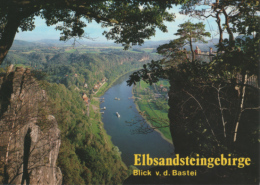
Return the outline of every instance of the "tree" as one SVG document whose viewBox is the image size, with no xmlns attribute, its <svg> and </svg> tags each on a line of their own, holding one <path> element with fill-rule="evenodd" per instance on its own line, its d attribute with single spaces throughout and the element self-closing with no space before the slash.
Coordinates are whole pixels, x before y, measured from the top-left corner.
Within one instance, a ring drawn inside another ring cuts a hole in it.
<svg viewBox="0 0 260 185">
<path fill-rule="evenodd" d="M 235 40 L 234 33 L 251 35 L 254 32 L 258 32 L 259 30 L 257 25 L 256 16 L 260 9 L 259 5 L 260 1 L 258 0 L 210 0 L 204 1 L 206 0 L 196 0 L 194 1 L 189 1 L 183 4 L 181 14 L 189 15 L 189 16 L 198 18 L 204 20 L 210 17 L 215 18 L 218 26 L 218 31 L 216 35 L 219 35 L 219 44 L 220 46 L 219 51 L 223 51 L 222 46 L 224 46 L 222 43 L 224 39 L 223 36 L 224 32 L 227 31 L 229 38 L 229 45 L 234 46 Z M 224 17 L 224 20 L 221 18 Z"/>
<path fill-rule="evenodd" d="M 177 41 L 184 44 L 181 45 L 186 46 L 184 45 L 189 44 L 192 55 L 192 62 L 196 61 L 195 60 L 195 54 L 194 52 L 192 43 L 195 42 L 201 42 L 206 43 L 206 40 L 205 42 L 204 37 L 210 37 L 211 35 L 210 33 L 205 31 L 205 26 L 202 22 L 198 23 L 192 23 L 189 21 L 179 25 L 180 29 L 177 30 L 177 33 L 173 34 L 181 37 Z"/>
<path fill-rule="evenodd" d="M 165 11 L 165 9 L 171 7 L 172 5 L 182 1 L 183 0 L 163 1 L 119 1 L 115 0 L 111 1 L 106 0 L 92 1 L 86 1 L 82 0 L 78 1 L 70 0 L 63 0 L 53 1 L 49 0 L 45 1 L 37 0 L 31 0 L 27 1 L 23 0 L 19 1 L 12 0 L 8 1 L 1 0 L 0 15 L 0 64 L 2 63 L 10 48 L 11 47 L 16 33 L 19 27 L 23 31 L 31 31 L 35 28 L 34 19 L 36 15 L 46 20 L 47 26 L 54 25 L 58 23 L 62 23 L 62 25 L 57 25 L 55 29 L 61 31 L 61 35 L 60 40 L 76 39 L 77 38 L 88 37 L 84 33 L 84 27 L 86 27 L 88 23 L 95 21 L 102 24 L 103 27 L 111 27 L 110 31 L 104 33 L 108 39 L 115 39 L 115 43 L 122 43 L 126 49 L 133 45 L 137 44 L 141 45 L 145 39 L 149 38 L 155 34 L 155 28 L 158 28 L 166 33 L 167 29 L 163 22 L 164 20 L 169 21 L 173 21 L 174 15 Z"/>
<path fill-rule="evenodd" d="M 162 45 L 157 48 L 157 53 L 158 53 L 164 56 L 164 57 L 161 61 L 164 65 L 164 67 L 168 66 L 173 66 L 185 60 L 190 61 L 187 50 L 182 48 L 186 45 L 189 44 L 192 55 L 192 62 L 196 61 L 195 60 L 195 54 L 193 48 L 193 42 L 201 42 L 206 43 L 206 42 L 203 37 L 210 37 L 210 33 L 205 31 L 205 26 L 202 22 L 198 23 L 192 23 L 189 21 L 179 25 L 180 29 L 178 29 L 176 33 L 173 35 L 178 35 L 181 37 L 179 38 L 171 41 L 167 44 Z"/>
</svg>

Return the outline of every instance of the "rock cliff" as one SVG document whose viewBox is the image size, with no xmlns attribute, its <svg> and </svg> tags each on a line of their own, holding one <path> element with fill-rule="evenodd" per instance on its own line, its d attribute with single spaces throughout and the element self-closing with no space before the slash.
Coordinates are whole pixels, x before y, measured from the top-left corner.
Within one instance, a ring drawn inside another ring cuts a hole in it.
<svg viewBox="0 0 260 185">
<path fill-rule="evenodd" d="M 62 183 L 62 175 L 60 169 L 56 166 L 56 162 L 58 155 L 61 142 L 60 137 L 60 132 L 55 117 L 49 113 L 48 105 L 48 99 L 45 91 L 40 88 L 38 83 L 31 73 L 29 69 L 25 69 L 21 67 L 17 67 L 15 71 L 11 70 L 12 66 L 0 80 L 0 169 L 0 177 L 2 174 L 2 183 L 7 184 L 49 184 L 58 185 Z"/>
</svg>

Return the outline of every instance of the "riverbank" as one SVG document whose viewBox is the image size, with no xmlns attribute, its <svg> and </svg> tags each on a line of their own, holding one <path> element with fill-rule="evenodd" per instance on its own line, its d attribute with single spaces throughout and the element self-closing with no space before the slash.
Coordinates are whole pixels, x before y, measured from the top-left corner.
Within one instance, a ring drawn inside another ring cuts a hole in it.
<svg viewBox="0 0 260 185">
<path fill-rule="evenodd" d="M 92 121 L 91 128 L 93 132 L 94 135 L 98 136 L 98 138 L 105 141 L 105 142 L 108 146 L 110 150 L 113 150 L 114 147 L 117 147 L 112 143 L 111 138 L 111 136 L 107 134 L 106 130 L 104 128 L 104 124 L 102 121 L 102 119 L 100 111 L 100 103 L 99 99 L 95 97 L 91 101 L 90 114 L 93 119 L 90 121 Z M 125 169 L 128 169 L 127 165 L 121 160 L 122 164 Z"/>
<path fill-rule="evenodd" d="M 100 107 L 100 102 L 99 97 L 100 97 L 120 78 L 128 73 L 134 72 L 135 71 L 139 69 L 135 69 L 125 73 L 117 77 L 108 84 L 107 82 L 105 83 L 93 97 L 91 100 L 90 110 L 90 114 L 92 118 L 96 118 L 91 121 L 95 121 L 91 124 L 92 131 L 93 129 L 93 134 L 97 135 L 99 138 L 100 139 L 104 139 L 105 142 L 112 151 L 114 147 L 118 147 L 111 142 L 111 136 L 107 134 L 106 130 L 104 128 L 104 124 L 102 121 L 102 119 Z M 126 170 L 127 169 L 128 169 L 127 165 L 123 162 L 122 157 L 121 159 L 122 164 Z"/>
<path fill-rule="evenodd" d="M 160 130 L 156 129 L 154 131 L 158 132 L 164 140 L 165 140 L 171 144 L 173 144 L 172 140 L 173 139 L 167 138 L 166 137 Z M 146 117 L 142 115 L 142 117 L 146 120 L 147 124 L 151 127 L 155 126 L 152 124 L 151 123 Z M 139 111 L 137 112 L 142 112 L 142 111 L 136 102 L 135 101 L 136 107 L 136 109 Z"/>
<path fill-rule="evenodd" d="M 117 77 L 111 82 L 109 84 L 106 82 L 99 90 L 95 95 L 95 97 L 99 97 L 103 95 L 117 80 L 121 77 L 127 74 L 128 73 L 129 73 L 139 70 L 137 69 L 135 69 L 124 73 L 121 75 Z M 140 69 L 142 68 L 138 68 Z"/>
<path fill-rule="evenodd" d="M 142 116 L 151 127 L 159 127 L 161 126 L 163 128 L 155 129 L 155 131 L 159 133 L 163 139 L 172 144 L 173 144 L 171 134 L 169 128 L 167 125 L 169 122 L 168 117 L 168 113 L 164 113 L 166 112 L 163 110 L 153 110 L 153 108 L 157 107 L 155 106 L 152 108 L 150 104 L 152 104 L 153 103 L 149 103 L 149 99 L 144 95 L 140 95 L 141 94 L 140 92 L 145 93 L 144 91 L 141 91 L 141 86 L 137 85 L 132 89 L 132 93 L 135 100 L 134 101 L 136 105 L 138 112 L 145 112 L 145 113 L 147 116 L 141 114 Z M 138 88 L 139 92 L 139 96 L 137 96 L 137 90 Z M 145 87 L 150 87 L 149 85 L 145 85 Z M 145 89 L 143 86 L 142 89 Z"/>
</svg>

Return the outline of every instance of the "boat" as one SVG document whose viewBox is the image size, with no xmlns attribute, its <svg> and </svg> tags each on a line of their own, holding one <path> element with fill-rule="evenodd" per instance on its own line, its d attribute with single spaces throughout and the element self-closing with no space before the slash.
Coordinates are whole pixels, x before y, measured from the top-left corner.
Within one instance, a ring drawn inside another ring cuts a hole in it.
<svg viewBox="0 0 260 185">
<path fill-rule="evenodd" d="M 116 100 L 119 98 L 115 97 L 115 101 Z"/>
<path fill-rule="evenodd" d="M 120 100 L 120 98 L 116 99 L 119 100 Z"/>
<path fill-rule="evenodd" d="M 102 108 L 105 110 L 106 110 L 106 107 Z"/>
<path fill-rule="evenodd" d="M 102 114 L 104 114 L 104 112 L 99 112 Z"/>
<path fill-rule="evenodd" d="M 117 117 L 120 117 L 120 115 L 117 111 L 116 113 Z"/>
</svg>

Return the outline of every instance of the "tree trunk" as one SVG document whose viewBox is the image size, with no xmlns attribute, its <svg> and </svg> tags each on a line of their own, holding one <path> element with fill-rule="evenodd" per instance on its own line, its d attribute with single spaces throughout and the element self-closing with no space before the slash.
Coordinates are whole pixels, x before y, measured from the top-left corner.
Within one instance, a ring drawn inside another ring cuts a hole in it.
<svg viewBox="0 0 260 185">
<path fill-rule="evenodd" d="M 222 47 L 223 37 L 223 32 L 221 24 L 221 19 L 219 15 L 221 13 L 217 12 L 216 17 L 217 17 L 217 21 L 216 21 L 218 25 L 219 33 L 220 34 L 219 39 L 219 43 L 220 47 Z"/>
<path fill-rule="evenodd" d="M 192 55 L 192 62 L 196 61 L 195 60 L 195 54 L 193 50 L 192 42 L 192 38 L 190 38 L 190 47 Z"/>
<path fill-rule="evenodd" d="M 229 24 L 229 19 L 230 19 L 225 9 L 223 9 L 223 11 L 225 18 L 225 24 L 227 31 L 229 35 L 229 42 L 230 46 L 234 46 L 235 44 L 234 39 L 235 41 L 234 36 Z"/>
<path fill-rule="evenodd" d="M 236 142 L 237 136 L 238 128 L 240 121 L 243 110 L 244 105 L 245 93 L 246 88 L 245 84 L 246 84 L 248 79 L 247 78 L 247 74 L 243 75 L 243 79 L 242 77 L 243 81 L 242 79 L 243 83 L 242 81 L 243 86 L 241 96 L 242 94 L 240 101 L 240 109 L 238 117 L 235 128 L 234 135 L 234 142 Z"/>
<path fill-rule="evenodd" d="M 17 31 L 20 23 L 20 19 L 18 18 L 16 13 L 12 12 L 7 17 L 7 23 L 4 28 L 2 34 L 0 38 L 0 65 L 2 64 L 8 52 L 11 47 L 15 37 Z"/>
</svg>

